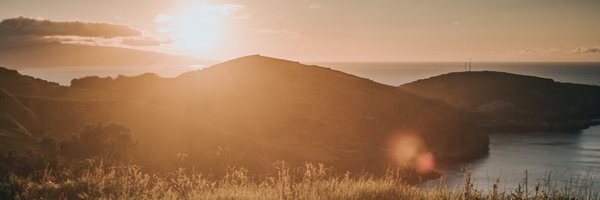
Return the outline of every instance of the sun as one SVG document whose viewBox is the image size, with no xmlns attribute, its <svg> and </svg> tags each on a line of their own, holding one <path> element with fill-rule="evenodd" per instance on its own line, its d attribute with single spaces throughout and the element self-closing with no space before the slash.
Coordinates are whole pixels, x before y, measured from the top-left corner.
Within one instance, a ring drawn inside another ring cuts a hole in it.
<svg viewBox="0 0 600 200">
<path fill-rule="evenodd" d="M 203 53 L 203 51 L 209 51 L 215 48 L 221 38 L 219 37 L 222 33 L 222 28 L 223 30 L 221 19 L 209 10 L 201 6 L 184 11 L 184 12 L 176 17 L 174 24 L 174 33 L 173 31 L 175 42 L 173 47 L 196 53 Z"/>
<path fill-rule="evenodd" d="M 170 47 L 177 51 L 193 55 L 203 55 L 215 50 L 222 43 L 225 30 L 225 25 L 227 18 L 238 8 L 224 5 L 213 6 L 207 5 L 188 5 L 179 11 L 174 15 L 169 15 L 161 14 L 156 16 L 155 21 L 158 25 L 159 31 L 165 34 L 172 42 Z"/>
</svg>

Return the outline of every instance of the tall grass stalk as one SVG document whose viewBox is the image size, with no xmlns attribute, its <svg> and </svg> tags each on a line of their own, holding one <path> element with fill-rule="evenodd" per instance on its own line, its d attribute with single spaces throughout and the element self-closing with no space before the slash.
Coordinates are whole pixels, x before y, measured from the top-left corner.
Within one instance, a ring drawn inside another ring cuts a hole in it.
<svg viewBox="0 0 600 200">
<path fill-rule="evenodd" d="M 470 170 L 465 173 L 464 186 L 459 189 L 449 189 L 444 186 L 425 189 L 412 186 L 405 183 L 398 177 L 391 173 L 385 177 L 359 176 L 352 176 L 348 173 L 340 175 L 333 174 L 331 169 L 319 164 L 307 164 L 300 169 L 291 169 L 283 162 L 277 162 L 275 166 L 275 173 L 253 178 L 245 168 L 230 168 L 225 176 L 216 178 L 188 171 L 182 168 L 173 172 L 163 175 L 144 173 L 136 166 L 114 167 L 107 168 L 100 165 L 78 174 L 69 174 L 69 172 L 60 172 L 44 171 L 42 178 L 20 177 L 13 174 L 6 175 L 0 182 L 0 198 L 5 199 L 220 199 L 277 200 L 298 199 L 305 200 L 338 199 L 361 200 L 410 199 L 488 199 L 492 200 L 511 199 L 600 199 L 600 192 L 575 186 L 576 178 L 566 183 L 563 188 L 553 187 L 551 176 L 538 181 L 533 191 L 529 192 L 527 171 L 515 190 L 503 190 L 500 186 L 498 178 L 489 190 L 481 190 L 475 187 Z"/>
</svg>

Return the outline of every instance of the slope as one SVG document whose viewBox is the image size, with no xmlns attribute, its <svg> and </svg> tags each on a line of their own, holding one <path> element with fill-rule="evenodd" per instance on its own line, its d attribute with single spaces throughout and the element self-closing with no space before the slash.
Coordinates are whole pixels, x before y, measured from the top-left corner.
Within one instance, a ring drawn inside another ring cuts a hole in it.
<svg viewBox="0 0 600 200">
<path fill-rule="evenodd" d="M 218 64 L 202 70 L 187 73 L 175 78 L 163 78 L 150 74 L 133 77 L 120 77 L 116 79 L 86 78 L 75 80 L 67 93 L 49 98 L 45 97 L 19 96 L 20 100 L 35 112 L 44 128 L 53 134 L 63 136 L 76 131 L 86 123 L 100 121 L 121 123 L 129 127 L 139 141 L 141 159 L 153 166 L 178 163 L 176 155 L 188 155 L 186 162 L 200 164 L 208 170 L 231 165 L 243 165 L 255 168 L 270 168 L 274 160 L 285 160 L 299 164 L 305 161 L 326 163 L 343 170 L 359 171 L 364 170 L 383 172 L 391 163 L 412 168 L 421 155 L 430 152 L 440 160 L 460 161 L 487 154 L 488 137 L 478 133 L 463 119 L 464 114 L 445 104 L 408 93 L 372 81 L 322 67 L 305 65 L 295 62 L 259 56 L 248 56 Z"/>
<path fill-rule="evenodd" d="M 451 73 L 417 81 L 400 86 L 402 90 L 426 97 L 443 101 L 455 107 L 470 111 L 479 125 L 490 130 L 529 131 L 534 130 L 538 131 L 547 130 L 568 130 L 584 128 L 594 123 L 594 119 L 600 117 L 600 87 L 587 85 L 556 82 L 550 79 L 499 72 L 484 71 L 480 72 L 467 72 Z"/>
</svg>

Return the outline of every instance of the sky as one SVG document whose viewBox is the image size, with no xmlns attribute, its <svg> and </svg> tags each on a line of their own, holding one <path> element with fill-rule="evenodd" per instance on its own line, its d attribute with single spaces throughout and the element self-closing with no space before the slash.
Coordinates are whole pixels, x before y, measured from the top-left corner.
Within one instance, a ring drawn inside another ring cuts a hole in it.
<svg viewBox="0 0 600 200">
<path fill-rule="evenodd" d="M 362 1 L 342 0 L 293 1 L 269 0 L 236 1 L 178 0 L 0 0 L 0 19 L 25 19 L 50 22 L 19 29 L 0 27 L 0 40 L 10 44 L 40 39 L 63 43 L 118 47 L 153 51 L 176 55 L 187 55 L 209 60 L 222 61 L 246 55 L 257 54 L 307 62 L 338 61 L 378 61 L 382 62 L 401 61 L 464 61 L 470 58 L 476 61 L 600 61 L 600 1 L 594 0 L 383 0 Z M 82 26 L 65 23 L 75 21 L 86 26 L 80 30 Z M 70 30 L 54 31 L 68 26 Z M 89 31 L 101 33 L 95 36 Z M 11 52 L 8 47 L 3 51 Z M 131 30 L 113 30 L 118 28 Z"/>
</svg>

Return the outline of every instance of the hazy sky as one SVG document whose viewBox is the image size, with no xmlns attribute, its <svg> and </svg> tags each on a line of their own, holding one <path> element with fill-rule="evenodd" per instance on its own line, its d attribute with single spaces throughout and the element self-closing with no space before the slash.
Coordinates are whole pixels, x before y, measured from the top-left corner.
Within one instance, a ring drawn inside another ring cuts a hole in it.
<svg viewBox="0 0 600 200">
<path fill-rule="evenodd" d="M 136 38 L 128 38 L 126 43 L 139 48 L 178 54 L 188 54 L 207 59 L 224 60 L 250 54 L 260 54 L 303 61 L 464 61 L 470 57 L 478 61 L 600 61 L 600 1 L 596 0 L 385 0 L 360 1 L 340 0 L 303 1 L 263 0 L 239 1 L 158 0 L 0 0 L 0 19 L 24 17 L 57 21 L 103 22 L 128 25 L 140 30 L 144 34 Z"/>
</svg>

